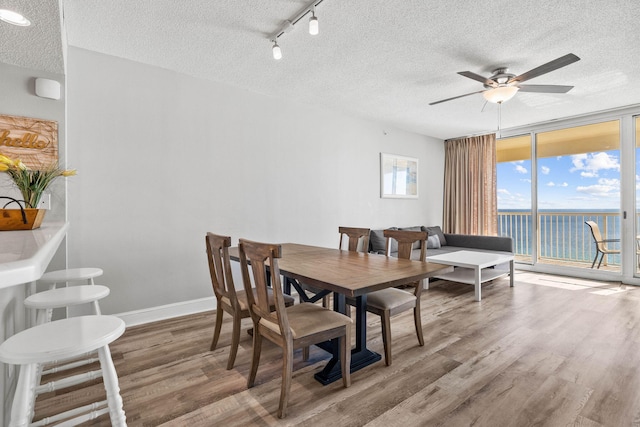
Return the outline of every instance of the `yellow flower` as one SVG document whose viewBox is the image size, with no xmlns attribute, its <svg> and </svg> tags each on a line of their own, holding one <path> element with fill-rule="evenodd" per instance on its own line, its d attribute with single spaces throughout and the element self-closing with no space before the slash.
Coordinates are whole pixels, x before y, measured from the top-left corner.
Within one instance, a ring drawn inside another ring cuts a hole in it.
<svg viewBox="0 0 640 427">
<path fill-rule="evenodd" d="M 13 160 L 1 154 L 0 155 L 0 164 L 11 165 L 13 165 Z"/>
<path fill-rule="evenodd" d="M 3 162 L 0 162 L 0 172 L 3 172 L 8 170 L 9 168 L 9 166 Z"/>
<path fill-rule="evenodd" d="M 74 176 L 77 174 L 77 170 L 73 169 L 69 170 L 63 170 L 61 173 L 61 175 L 66 177 L 70 176 Z"/>
<path fill-rule="evenodd" d="M 25 170 L 27 169 L 26 165 L 19 159 L 12 160 L 12 159 L 4 155 L 0 154 L 0 163 L 16 169 Z"/>
</svg>

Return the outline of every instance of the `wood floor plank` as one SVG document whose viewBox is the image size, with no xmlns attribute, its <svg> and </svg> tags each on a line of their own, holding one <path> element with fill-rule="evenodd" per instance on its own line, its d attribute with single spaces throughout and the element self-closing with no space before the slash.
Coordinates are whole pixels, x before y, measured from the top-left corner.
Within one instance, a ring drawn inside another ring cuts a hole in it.
<svg viewBox="0 0 640 427">
<path fill-rule="evenodd" d="M 231 320 L 225 316 L 217 350 L 209 351 L 216 313 L 207 312 L 130 328 L 111 346 L 129 426 L 284 426 L 450 426 L 640 426 L 640 288 L 607 283 L 522 272 L 517 272 L 513 289 L 504 278 L 483 285 L 483 301 L 474 302 L 472 286 L 440 281 L 433 282 L 421 299 L 425 346 L 418 345 L 410 311 L 391 319 L 393 364 L 387 368 L 382 361 L 352 374 L 352 386 L 345 389 L 340 381 L 323 387 L 313 377 L 329 359 L 329 354 L 312 346 L 309 361 L 303 361 L 300 352 L 294 353 L 294 367 L 288 416 L 284 421 L 275 418 L 280 391 L 281 349 L 265 341 L 255 387 L 245 388 L 251 357 L 250 319 L 244 319 L 235 368 L 225 370 L 231 341 Z M 103 395 L 101 379 L 87 386 L 41 395 L 36 402 L 36 419 Z M 383 351 L 379 316 L 367 316 L 368 346 L 375 351 Z M 111 424 L 105 415 L 84 425 L 107 426 Z"/>
</svg>

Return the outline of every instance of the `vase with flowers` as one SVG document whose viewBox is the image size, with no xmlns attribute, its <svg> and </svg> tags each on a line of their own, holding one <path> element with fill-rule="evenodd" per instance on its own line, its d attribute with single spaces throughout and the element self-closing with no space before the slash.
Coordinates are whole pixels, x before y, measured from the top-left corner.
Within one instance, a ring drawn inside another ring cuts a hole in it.
<svg viewBox="0 0 640 427">
<path fill-rule="evenodd" d="M 43 193 L 54 180 L 59 177 L 66 177 L 76 175 L 76 170 L 70 169 L 62 169 L 56 162 L 41 168 L 29 168 L 19 159 L 13 159 L 0 153 L 0 171 L 7 174 L 19 190 L 23 198 L 24 208 L 21 205 L 22 217 L 25 218 L 24 211 L 30 209 L 36 210 L 39 204 Z M 4 215 L 8 217 L 10 213 L 4 212 Z M 40 216 L 40 222 L 44 213 L 43 211 Z M 31 228 L 37 228 L 36 226 Z"/>
</svg>

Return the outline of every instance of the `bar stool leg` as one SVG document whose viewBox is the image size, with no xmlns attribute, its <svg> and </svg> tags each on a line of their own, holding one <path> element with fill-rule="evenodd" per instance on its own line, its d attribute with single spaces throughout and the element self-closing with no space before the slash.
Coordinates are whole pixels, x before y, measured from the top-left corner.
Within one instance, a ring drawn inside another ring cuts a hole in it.
<svg viewBox="0 0 640 427">
<path fill-rule="evenodd" d="M 101 312 L 100 307 L 98 301 L 99 300 L 96 300 L 92 302 L 93 310 L 95 315 L 101 315 Z"/>
<path fill-rule="evenodd" d="M 110 352 L 109 347 L 106 345 L 98 350 L 98 354 L 100 361 L 102 371 L 104 387 L 106 392 L 111 422 L 113 427 L 126 427 L 126 417 L 123 408 L 123 401 L 120 392 L 117 374 L 114 366 Z"/>
<path fill-rule="evenodd" d="M 35 391 L 37 372 L 37 364 L 20 365 L 20 369 L 16 391 L 13 402 L 9 427 L 18 427 L 29 426 L 34 415 Z"/>
</svg>

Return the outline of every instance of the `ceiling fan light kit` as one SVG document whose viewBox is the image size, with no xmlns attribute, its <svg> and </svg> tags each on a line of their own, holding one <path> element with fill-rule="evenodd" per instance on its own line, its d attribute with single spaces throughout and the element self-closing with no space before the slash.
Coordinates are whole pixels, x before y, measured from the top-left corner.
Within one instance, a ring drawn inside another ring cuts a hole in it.
<svg viewBox="0 0 640 427">
<path fill-rule="evenodd" d="M 487 78 L 470 71 L 464 71 L 457 73 L 463 76 L 481 82 L 486 89 L 433 102 L 428 105 L 433 105 L 479 93 L 482 93 L 484 97 L 487 101 L 500 104 L 509 100 L 518 92 L 559 93 L 565 93 L 572 89 L 574 86 L 558 85 L 524 85 L 521 83 L 563 67 L 580 60 L 575 54 L 570 53 L 519 75 L 509 74 L 507 67 L 499 68 L 493 71 L 493 75 Z"/>
<path fill-rule="evenodd" d="M 519 87 L 515 86 L 500 86 L 502 87 L 492 88 L 483 92 L 482 94 L 485 99 L 490 102 L 500 104 L 509 100 L 519 91 Z"/>
</svg>

